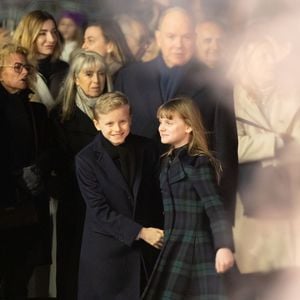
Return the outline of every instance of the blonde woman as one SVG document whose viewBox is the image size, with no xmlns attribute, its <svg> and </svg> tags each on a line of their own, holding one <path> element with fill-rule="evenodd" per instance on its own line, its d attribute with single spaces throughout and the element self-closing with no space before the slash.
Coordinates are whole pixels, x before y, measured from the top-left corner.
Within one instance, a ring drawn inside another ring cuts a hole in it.
<svg viewBox="0 0 300 300">
<path fill-rule="evenodd" d="M 75 52 L 70 61 L 70 68 L 63 85 L 57 100 L 58 104 L 50 114 L 54 127 L 55 138 L 57 147 L 56 164 L 56 168 L 54 180 L 57 184 L 53 191 L 58 200 L 57 223 L 57 294 L 60 299 L 76 299 L 79 255 L 84 216 L 85 214 L 85 206 L 79 191 L 75 175 L 74 162 L 74 158 L 77 153 L 89 143 L 93 140 L 97 133 L 96 129 L 93 122 L 93 108 L 100 95 L 107 90 L 106 77 L 106 66 L 103 58 L 95 52 L 87 51 L 80 49 Z"/>
<path fill-rule="evenodd" d="M 0 107 L 1 155 L 1 191 L 2 195 L 0 201 L 0 230 L 1 234 L 0 251 L 0 275 L 1 295 L 6 299 L 27 299 L 27 286 L 34 269 L 41 265 L 49 265 L 51 261 L 49 205 L 49 199 L 45 190 L 45 180 L 49 175 L 47 171 L 51 166 L 48 160 L 49 154 L 49 137 L 47 113 L 46 107 L 40 103 L 34 103 L 29 100 L 33 92 L 29 89 L 34 78 L 34 70 L 28 59 L 28 50 L 16 44 L 5 44 L 0 47 Z"/>
<path fill-rule="evenodd" d="M 46 105 L 49 111 L 53 107 L 62 81 L 68 69 L 68 64 L 59 59 L 62 49 L 61 38 L 58 32 L 56 21 L 52 15 L 45 11 L 35 10 L 23 16 L 16 29 L 13 36 L 13 40 L 29 50 L 29 58 L 35 61 L 38 72 L 38 76 L 35 86 L 35 91 L 38 95 L 41 101 Z"/>
<path fill-rule="evenodd" d="M 276 272 L 300 265 L 299 248 L 300 244 L 298 231 L 299 221 L 297 198 L 299 182 L 298 154 L 300 143 L 299 95 L 294 87 L 285 84 L 283 74 L 288 78 L 295 76 L 290 70 L 287 74 L 286 68 L 290 63 L 292 44 L 284 38 L 268 28 L 266 24 L 256 26 L 249 31 L 235 58 L 230 74 L 234 83 L 234 98 L 239 142 L 238 149 L 240 168 L 239 193 L 234 232 L 237 263 L 246 280 L 245 285 L 249 288 L 241 298 L 246 299 L 255 299 L 263 294 L 266 288 L 266 282 L 271 283 Z"/>
</svg>

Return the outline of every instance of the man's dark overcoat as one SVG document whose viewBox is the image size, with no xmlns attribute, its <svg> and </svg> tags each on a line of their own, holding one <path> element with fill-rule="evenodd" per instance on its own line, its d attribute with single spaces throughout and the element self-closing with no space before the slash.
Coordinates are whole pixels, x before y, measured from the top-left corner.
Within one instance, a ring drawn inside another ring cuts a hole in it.
<svg viewBox="0 0 300 300">
<path fill-rule="evenodd" d="M 76 170 L 80 189 L 86 204 L 86 212 L 80 260 L 78 298 L 79 300 L 94 299 L 117 300 L 139 300 L 140 290 L 141 271 L 148 260 L 141 248 L 142 241 L 135 241 L 142 227 L 162 227 L 162 207 L 160 195 L 158 176 L 158 152 L 152 141 L 143 137 L 128 135 L 127 140 L 134 150 L 134 160 L 130 162 L 136 171 L 131 189 L 119 169 L 103 146 L 103 137 L 101 132 L 94 140 L 76 156 Z"/>
</svg>

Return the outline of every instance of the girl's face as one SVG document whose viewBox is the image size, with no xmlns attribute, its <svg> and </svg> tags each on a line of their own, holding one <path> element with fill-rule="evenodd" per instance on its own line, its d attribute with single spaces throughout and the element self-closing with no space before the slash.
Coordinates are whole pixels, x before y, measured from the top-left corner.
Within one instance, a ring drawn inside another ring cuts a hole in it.
<svg viewBox="0 0 300 300">
<path fill-rule="evenodd" d="M 94 121 L 95 126 L 98 130 L 102 132 L 103 136 L 114 145 L 116 146 L 124 143 L 126 138 L 130 132 L 131 118 L 129 105 L 124 105 L 111 111 L 106 114 L 98 114 L 98 119 Z"/>
<path fill-rule="evenodd" d="M 63 17 L 60 21 L 58 25 L 58 29 L 62 35 L 65 41 L 71 41 L 76 39 L 77 27 L 77 26 L 74 21 L 70 18 L 66 17 Z"/>
<path fill-rule="evenodd" d="M 38 55 L 38 59 L 42 59 L 52 55 L 54 52 L 58 39 L 57 29 L 53 20 L 49 19 L 43 23 L 43 25 L 39 32 L 36 42 L 36 44 Z"/>
<path fill-rule="evenodd" d="M 173 112 L 170 119 L 162 115 L 159 118 L 159 131 L 161 138 L 161 142 L 164 144 L 169 144 L 173 146 L 174 148 L 178 148 L 187 144 L 188 144 L 192 130 L 192 128 L 185 123 L 185 122 L 177 112 Z"/>
<path fill-rule="evenodd" d="M 105 82 L 105 74 L 103 71 L 103 67 L 99 65 L 94 65 L 96 66 L 85 67 L 87 68 L 82 68 L 78 75 L 76 76 L 75 81 L 76 85 L 80 87 L 87 96 L 92 97 L 99 97 L 102 93 L 104 88 Z"/>
</svg>

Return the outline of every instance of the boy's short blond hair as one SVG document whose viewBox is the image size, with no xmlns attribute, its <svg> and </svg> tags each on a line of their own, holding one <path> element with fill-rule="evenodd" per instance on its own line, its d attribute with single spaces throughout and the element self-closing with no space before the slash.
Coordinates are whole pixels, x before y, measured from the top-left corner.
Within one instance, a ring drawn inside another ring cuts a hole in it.
<svg viewBox="0 0 300 300">
<path fill-rule="evenodd" d="M 94 116 L 94 119 L 98 119 L 99 115 L 102 114 L 106 114 L 122 106 L 127 105 L 129 106 L 129 102 L 127 98 L 123 93 L 119 92 L 109 92 L 100 96 L 96 102 L 93 112 Z M 131 113 L 131 108 L 130 110 L 130 115 Z"/>
</svg>

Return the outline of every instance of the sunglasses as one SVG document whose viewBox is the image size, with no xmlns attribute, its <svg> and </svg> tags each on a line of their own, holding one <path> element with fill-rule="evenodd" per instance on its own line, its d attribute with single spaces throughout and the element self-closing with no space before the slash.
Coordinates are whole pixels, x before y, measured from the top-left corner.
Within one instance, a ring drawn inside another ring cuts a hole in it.
<svg viewBox="0 0 300 300">
<path fill-rule="evenodd" d="M 4 65 L 1 67 L 9 67 L 13 68 L 16 73 L 20 74 L 23 70 L 24 68 L 26 68 L 24 69 L 28 71 L 28 73 L 32 73 L 34 68 L 33 66 L 29 64 L 16 63 L 13 65 Z"/>
</svg>

